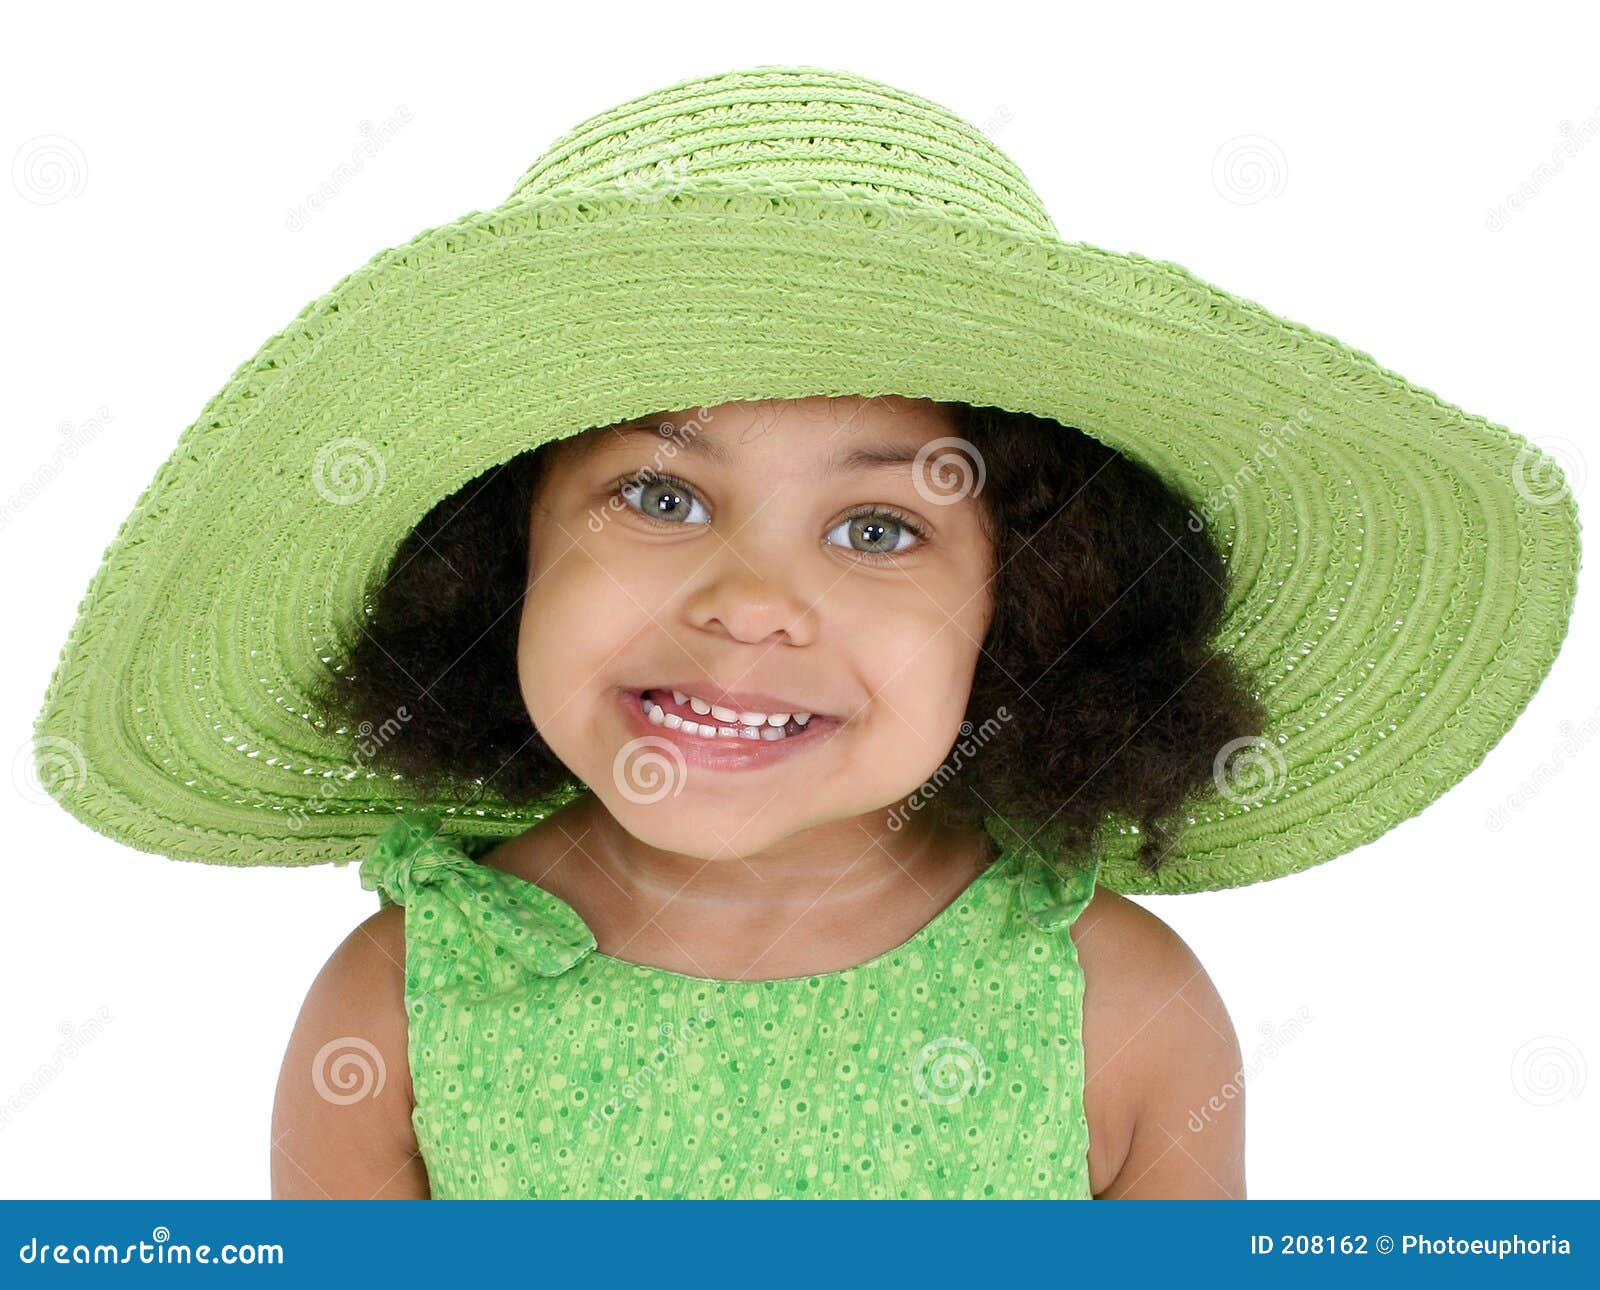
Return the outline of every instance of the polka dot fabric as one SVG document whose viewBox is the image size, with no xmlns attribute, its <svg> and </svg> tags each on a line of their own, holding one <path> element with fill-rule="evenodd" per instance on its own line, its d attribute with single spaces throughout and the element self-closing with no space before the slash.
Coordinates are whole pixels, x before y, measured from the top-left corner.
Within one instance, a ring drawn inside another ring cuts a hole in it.
<svg viewBox="0 0 1600 1290">
<path fill-rule="evenodd" d="M 1082 1028 L 1083 975 L 1068 929 L 1093 894 L 1097 865 L 1063 869 L 1015 838 L 951 905 L 898 947 L 844 970 L 754 982 L 696 977 L 606 956 L 572 907 L 532 882 L 479 863 L 441 833 L 437 814 L 403 813 L 360 866 L 362 886 L 405 908 L 408 1053 L 416 1102 L 413 1123 L 434 1198 L 1089 1198 Z"/>
</svg>

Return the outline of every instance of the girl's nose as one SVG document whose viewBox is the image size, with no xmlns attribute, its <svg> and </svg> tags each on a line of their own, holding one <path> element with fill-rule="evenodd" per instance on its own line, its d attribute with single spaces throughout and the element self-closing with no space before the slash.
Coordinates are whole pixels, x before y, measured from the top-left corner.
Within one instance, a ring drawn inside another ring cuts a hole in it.
<svg viewBox="0 0 1600 1290">
<path fill-rule="evenodd" d="M 703 579 L 686 601 L 686 611 L 692 624 L 699 629 L 722 633 L 744 643 L 765 644 L 777 637 L 792 645 L 808 644 L 817 636 L 817 609 L 798 589 L 794 579 L 780 572 L 776 576 L 766 577 L 731 550 L 726 550 L 700 572 Z"/>
</svg>

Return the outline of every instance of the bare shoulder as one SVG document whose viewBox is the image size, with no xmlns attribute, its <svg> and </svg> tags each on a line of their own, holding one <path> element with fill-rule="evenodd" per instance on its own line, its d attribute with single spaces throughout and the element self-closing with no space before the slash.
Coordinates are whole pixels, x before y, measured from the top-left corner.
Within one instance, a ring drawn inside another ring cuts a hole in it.
<svg viewBox="0 0 1600 1290">
<path fill-rule="evenodd" d="M 1138 903 L 1102 886 L 1073 925 L 1072 934 L 1084 975 L 1085 1104 L 1090 1126 L 1090 1186 L 1097 1198 L 1244 1198 L 1244 1110 L 1240 1044 L 1222 998 L 1192 950 L 1169 925 Z"/>
<path fill-rule="evenodd" d="M 404 1001 L 404 908 L 389 904 L 357 925 L 333 951 L 308 990 L 287 1046 L 277 1085 L 272 1118 L 271 1170 L 273 1198 L 426 1198 L 429 1194 L 411 1123 L 413 1100 L 407 1051 L 407 1020 Z"/>
</svg>

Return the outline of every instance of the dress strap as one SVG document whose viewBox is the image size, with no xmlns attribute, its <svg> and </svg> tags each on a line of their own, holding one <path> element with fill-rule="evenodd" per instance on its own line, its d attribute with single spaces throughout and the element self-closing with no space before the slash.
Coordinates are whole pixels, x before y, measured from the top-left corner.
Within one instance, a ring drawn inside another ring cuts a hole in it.
<svg viewBox="0 0 1600 1290">
<path fill-rule="evenodd" d="M 402 811 L 360 865 L 361 887 L 380 893 L 380 905 L 394 903 L 407 907 L 407 942 L 416 941 L 453 961 L 449 975 L 490 988 L 504 987 L 528 970 L 545 977 L 562 974 L 597 947 L 592 931 L 567 903 L 534 883 L 477 861 L 442 835 L 442 815 L 428 810 Z M 444 966 L 434 955 L 425 967 L 436 979 L 421 981 L 426 988 L 445 985 L 438 977 Z"/>
<path fill-rule="evenodd" d="M 1029 920 L 1041 928 L 1065 928 L 1074 921 L 1094 896 L 1100 864 L 1098 852 L 1086 860 L 1067 862 L 1049 857 L 1034 847 L 1024 846 L 1020 884 L 1022 907 Z"/>
</svg>

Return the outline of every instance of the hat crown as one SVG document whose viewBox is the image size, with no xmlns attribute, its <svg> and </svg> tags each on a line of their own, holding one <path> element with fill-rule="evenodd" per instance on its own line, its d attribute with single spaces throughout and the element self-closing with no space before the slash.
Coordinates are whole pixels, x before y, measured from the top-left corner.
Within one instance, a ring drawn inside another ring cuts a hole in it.
<svg viewBox="0 0 1600 1290">
<path fill-rule="evenodd" d="M 856 197 L 907 199 L 940 213 L 980 217 L 1031 236 L 1056 237 L 1054 223 L 1021 171 L 983 132 L 945 107 L 861 75 L 807 67 L 758 67 L 683 81 L 637 97 L 589 118 L 553 143 L 525 173 L 510 196 L 513 201 L 570 190 L 612 187 L 645 199 L 670 195 L 707 176 L 734 182 L 757 179 L 810 185 Z"/>
</svg>

